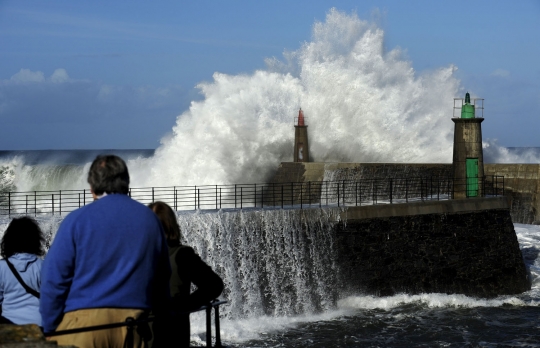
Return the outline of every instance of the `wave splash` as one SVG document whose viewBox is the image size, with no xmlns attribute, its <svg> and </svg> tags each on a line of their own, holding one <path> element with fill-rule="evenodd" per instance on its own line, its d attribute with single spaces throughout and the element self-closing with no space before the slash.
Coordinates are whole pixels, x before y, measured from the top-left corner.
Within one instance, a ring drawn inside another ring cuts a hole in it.
<svg viewBox="0 0 540 348">
<path fill-rule="evenodd" d="M 299 107 L 305 110 L 310 135 L 311 155 L 314 161 L 376 162 L 447 162 L 451 160 L 453 124 L 450 120 L 453 101 L 459 90 L 459 81 L 452 75 L 456 67 L 450 66 L 418 75 L 399 49 L 386 51 L 384 47 L 384 32 L 374 24 L 360 19 L 354 14 L 346 14 L 333 9 L 327 13 L 326 22 L 315 22 L 311 41 L 303 44 L 297 51 L 286 53 L 283 61 L 267 59 L 268 68 L 249 75 L 229 75 L 215 73 L 212 82 L 198 84 L 204 100 L 192 103 L 190 109 L 178 117 L 172 136 L 163 140 L 162 145 L 150 161 L 151 173 L 144 184 L 199 184 L 264 182 L 281 161 L 291 161 L 293 146 L 293 121 Z"/>
</svg>

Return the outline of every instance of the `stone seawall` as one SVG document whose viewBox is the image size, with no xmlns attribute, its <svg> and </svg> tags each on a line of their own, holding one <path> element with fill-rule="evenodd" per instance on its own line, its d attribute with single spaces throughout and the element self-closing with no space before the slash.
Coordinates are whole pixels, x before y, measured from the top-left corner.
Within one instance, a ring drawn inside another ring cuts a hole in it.
<svg viewBox="0 0 540 348">
<path fill-rule="evenodd" d="M 539 185 L 540 175 L 540 164 L 484 164 L 485 175 L 498 175 L 504 177 L 505 195 L 511 198 L 511 208 L 512 219 L 514 222 L 530 224 L 540 222 L 540 202 L 538 198 L 540 189 Z"/>
<path fill-rule="evenodd" d="M 414 176 L 452 176 L 452 164 L 418 163 L 409 164 L 405 163 L 325 163 L 319 162 L 303 163 L 283 162 L 279 167 L 272 181 L 277 183 L 318 181 L 327 180 L 354 180 L 364 178 L 380 178 Z M 485 175 L 496 175 L 504 177 L 505 195 L 510 198 L 510 211 L 513 222 L 529 224 L 540 221 L 540 201 L 538 197 L 540 193 L 540 164 L 484 164 Z"/>
<path fill-rule="evenodd" d="M 337 244 L 339 263 L 341 267 L 341 284 L 346 284 L 345 292 L 355 293 L 361 292 L 379 295 L 389 295 L 400 292 L 411 293 L 433 292 L 466 294 L 470 296 L 491 297 L 502 294 L 515 294 L 530 290 L 530 285 L 509 212 L 507 199 L 499 198 L 402 204 L 348 208 L 343 222 L 337 225 Z"/>
</svg>

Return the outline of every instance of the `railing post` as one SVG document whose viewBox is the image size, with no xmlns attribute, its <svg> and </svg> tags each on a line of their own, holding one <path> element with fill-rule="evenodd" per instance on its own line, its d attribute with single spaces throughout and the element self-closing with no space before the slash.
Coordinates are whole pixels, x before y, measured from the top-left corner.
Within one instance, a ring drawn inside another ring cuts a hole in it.
<svg viewBox="0 0 540 348">
<path fill-rule="evenodd" d="M 408 178 L 405 178 L 405 193 L 406 203 L 408 203 Z"/>
<path fill-rule="evenodd" d="M 272 183 L 272 206 L 275 206 L 275 183 Z"/>
<path fill-rule="evenodd" d="M 376 204 L 376 200 L 375 183 L 375 179 L 372 179 L 372 204 L 374 205 Z"/>
<path fill-rule="evenodd" d="M 241 192 L 240 201 L 241 209 L 243 209 L 243 187 L 241 187 Z"/>
<path fill-rule="evenodd" d="M 326 206 L 328 206 L 328 181 L 323 181 L 326 187 Z"/>
<path fill-rule="evenodd" d="M 178 209 L 177 202 L 177 191 L 175 186 L 173 186 L 173 196 L 175 211 L 179 210 Z"/>
<path fill-rule="evenodd" d="M 291 182 L 291 207 L 295 206 L 294 205 L 294 184 L 295 183 Z"/>
<path fill-rule="evenodd" d="M 342 185 L 343 199 L 343 206 L 346 206 L 346 193 L 345 184 L 345 180 L 343 180 L 342 183 L 343 187 Z M 338 184 L 339 186 L 339 183 Z"/>
<path fill-rule="evenodd" d="M 8 217 L 10 217 L 11 213 L 11 191 L 9 191 L 8 194 Z"/>
<path fill-rule="evenodd" d="M 195 185 L 194 188 L 194 210 L 197 210 L 197 189 Z"/>
<path fill-rule="evenodd" d="M 432 187 L 432 181 L 433 177 L 431 174 L 430 179 L 430 186 L 429 190 L 430 200 L 433 198 Z"/>
<path fill-rule="evenodd" d="M 440 198 L 440 176 L 438 176 L 437 183 L 437 199 L 439 202 Z"/>
<path fill-rule="evenodd" d="M 255 209 L 257 207 L 256 202 L 257 204 L 256 200 L 257 194 L 256 196 L 257 191 L 257 187 L 255 182 L 254 187 L 254 205 Z"/>
<path fill-rule="evenodd" d="M 206 309 L 206 337 L 207 347 L 212 347 L 211 332 L 211 311 L 212 307 L 210 306 L 209 305 Z"/>
<path fill-rule="evenodd" d="M 81 197 L 79 192 L 78 194 L 78 208 L 82 207 L 81 206 Z"/>
<path fill-rule="evenodd" d="M 215 322 L 215 327 L 216 335 L 215 333 L 216 338 L 215 347 L 218 348 L 222 347 L 222 345 L 220 335 L 220 327 L 219 310 L 219 306 L 215 306 L 217 307 L 214 307 L 214 312 L 215 318 L 214 316 Z"/>
<path fill-rule="evenodd" d="M 218 208 L 218 188 L 216 184 L 215 189 L 215 199 L 216 211 Z"/>
<path fill-rule="evenodd" d="M 52 203 L 52 215 L 54 215 L 54 194 L 51 195 Z"/>
<path fill-rule="evenodd" d="M 303 187 L 303 183 L 301 183 L 300 192 L 300 201 L 301 209 L 303 209 L 303 193 L 302 195 Z"/>
<path fill-rule="evenodd" d="M 220 186 L 219 191 L 219 207 L 221 210 L 222 206 L 222 189 Z"/>
<path fill-rule="evenodd" d="M 312 202 L 311 187 L 311 181 L 308 181 L 308 200 L 310 207 Z"/>
<path fill-rule="evenodd" d="M 391 177 L 389 180 L 390 191 L 389 195 L 390 193 L 390 204 L 394 203 L 393 202 L 392 192 L 393 186 L 393 182 Z"/>
<path fill-rule="evenodd" d="M 340 205 L 340 186 L 338 181 L 337 186 L 337 204 L 339 208 Z"/>
<path fill-rule="evenodd" d="M 197 196 L 198 206 L 198 210 L 200 210 L 200 189 L 197 189 Z"/>
<path fill-rule="evenodd" d="M 35 216 L 37 216 L 37 191 L 34 191 L 34 204 Z"/>
<path fill-rule="evenodd" d="M 378 199 L 377 184 L 374 184 L 374 204 L 377 204 L 378 200 L 376 199 Z M 379 182 L 375 181 L 373 182 L 377 182 L 377 183 Z"/>
<path fill-rule="evenodd" d="M 154 193 L 154 187 L 152 187 L 152 199 L 151 203 L 154 203 L 155 196 Z"/>
<path fill-rule="evenodd" d="M 358 183 L 359 182 L 355 181 L 355 206 L 358 206 Z"/>
<path fill-rule="evenodd" d="M 359 193 L 360 207 L 362 203 L 362 186 L 360 181 L 360 191 Z"/>
<path fill-rule="evenodd" d="M 234 187 L 235 189 L 235 196 L 234 194 L 235 200 L 234 198 L 235 210 L 237 207 L 237 185 L 236 183 Z"/>
<path fill-rule="evenodd" d="M 25 213 L 28 214 L 28 195 L 25 195 Z"/>
<path fill-rule="evenodd" d="M 61 190 L 59 190 L 59 215 L 63 214 L 62 213 L 61 202 L 62 197 L 61 194 Z"/>
<path fill-rule="evenodd" d="M 319 192 L 320 192 L 319 201 L 319 206 L 321 209 L 322 205 L 322 201 L 323 197 L 322 196 L 322 184 L 325 182 L 321 182 Z"/>
</svg>

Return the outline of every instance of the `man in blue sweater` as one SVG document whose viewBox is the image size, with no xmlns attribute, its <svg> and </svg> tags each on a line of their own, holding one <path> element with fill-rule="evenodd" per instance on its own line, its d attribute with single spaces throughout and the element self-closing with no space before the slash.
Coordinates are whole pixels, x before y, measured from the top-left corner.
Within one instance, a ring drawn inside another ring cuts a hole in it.
<svg viewBox="0 0 540 348">
<path fill-rule="evenodd" d="M 170 298 L 169 291 L 170 267 L 166 240 L 159 219 L 149 208 L 133 200 L 127 195 L 129 188 L 129 175 L 125 162 L 116 155 L 97 156 L 91 166 L 88 176 L 94 202 L 70 213 L 61 224 L 42 267 L 42 276 L 40 310 L 44 332 L 50 332 L 125 321 L 129 317 L 135 318 L 149 310 L 159 311 L 164 309 Z M 121 328 L 58 336 L 53 338 L 60 345 L 74 345 L 80 348 L 89 347 L 123 347 L 127 329 Z M 135 334 L 134 344 L 138 343 L 139 337 Z"/>
</svg>

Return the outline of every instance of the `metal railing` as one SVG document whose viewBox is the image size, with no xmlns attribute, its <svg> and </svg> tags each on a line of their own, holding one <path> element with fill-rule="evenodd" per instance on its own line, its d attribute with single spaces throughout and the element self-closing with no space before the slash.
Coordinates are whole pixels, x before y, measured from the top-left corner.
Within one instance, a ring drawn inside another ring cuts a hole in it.
<svg viewBox="0 0 540 348">
<path fill-rule="evenodd" d="M 216 299 L 211 302 L 196 309 L 183 314 L 199 312 L 204 310 L 206 313 L 206 347 L 224 348 L 221 341 L 219 306 L 228 302 L 226 301 L 221 301 Z M 155 321 L 155 317 L 152 315 L 145 318 L 136 319 L 131 317 L 122 322 L 84 327 L 44 333 L 44 337 L 52 337 L 80 333 L 84 332 L 95 331 L 118 328 L 125 326 L 128 328 L 128 335 L 132 335 L 135 328 L 140 325 L 147 325 L 150 323 Z M 211 313 L 212 309 L 214 309 L 215 343 L 212 347 L 212 336 Z"/>
<path fill-rule="evenodd" d="M 417 177 L 329 181 L 250 184 L 186 186 L 131 188 L 128 195 L 145 205 L 157 201 L 164 201 L 175 210 L 190 210 L 264 208 L 301 208 L 315 206 L 357 206 L 375 204 L 407 203 L 415 201 L 452 199 L 458 193 L 466 193 L 466 196 L 504 196 L 504 178 L 500 176 L 486 176 L 478 179 L 476 190 L 473 194 L 466 180 L 440 176 Z M 70 212 L 93 201 L 90 189 L 80 190 L 40 191 L 22 192 L 0 192 L 0 215 L 25 214 L 61 214 Z"/>
</svg>

